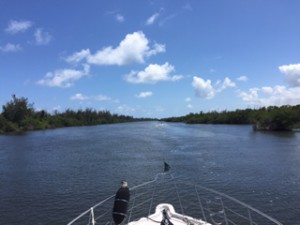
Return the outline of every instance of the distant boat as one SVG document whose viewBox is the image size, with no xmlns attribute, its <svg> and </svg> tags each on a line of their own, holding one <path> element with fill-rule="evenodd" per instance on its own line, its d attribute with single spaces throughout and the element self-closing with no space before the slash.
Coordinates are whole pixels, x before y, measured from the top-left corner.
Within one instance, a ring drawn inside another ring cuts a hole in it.
<svg viewBox="0 0 300 225">
<path fill-rule="evenodd" d="M 187 181 L 179 181 L 169 172 L 170 166 L 164 162 L 164 172 L 156 175 L 154 179 L 136 186 L 128 188 L 127 183 L 123 181 L 120 188 L 116 194 L 109 197 L 98 203 L 68 223 L 68 225 L 79 224 L 89 224 L 93 225 L 97 224 L 108 225 L 118 224 L 135 225 L 231 225 L 242 225 L 246 224 L 255 225 L 261 224 L 282 225 L 279 221 L 256 209 L 232 197 L 209 188 L 192 184 Z"/>
<path fill-rule="evenodd" d="M 166 124 L 164 122 L 160 122 L 156 124 L 155 123 L 155 127 L 164 127 Z"/>
</svg>

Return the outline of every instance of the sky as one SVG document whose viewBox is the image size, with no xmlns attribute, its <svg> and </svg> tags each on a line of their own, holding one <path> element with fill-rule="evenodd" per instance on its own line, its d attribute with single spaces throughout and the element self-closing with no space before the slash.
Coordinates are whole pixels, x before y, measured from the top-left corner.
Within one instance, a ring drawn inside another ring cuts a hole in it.
<svg viewBox="0 0 300 225">
<path fill-rule="evenodd" d="M 2 106 L 12 99 L 12 95 L 27 98 L 36 110 L 46 110 L 50 112 L 91 108 L 97 110 L 107 110 L 114 113 L 139 117 L 160 118 L 185 115 L 189 113 L 242 109 L 274 105 L 293 105 L 300 104 L 300 0 L 294 0 L 112 0 L 108 1 L 100 0 L 0 0 L 0 105 Z"/>
</svg>

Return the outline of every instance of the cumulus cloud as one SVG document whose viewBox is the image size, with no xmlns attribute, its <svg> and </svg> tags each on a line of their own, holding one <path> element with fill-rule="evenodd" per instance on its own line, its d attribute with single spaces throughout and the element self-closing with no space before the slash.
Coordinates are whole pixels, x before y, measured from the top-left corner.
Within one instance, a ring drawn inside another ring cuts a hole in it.
<svg viewBox="0 0 300 225">
<path fill-rule="evenodd" d="M 127 75 L 125 77 L 126 81 L 130 82 L 131 83 L 151 83 L 153 84 L 160 81 L 175 81 L 180 79 L 183 77 L 180 75 L 173 75 L 171 74 L 175 71 L 173 66 L 166 62 L 167 63 L 161 65 L 157 64 L 151 64 L 147 66 L 144 70 L 140 71 L 132 71 Z"/>
<path fill-rule="evenodd" d="M 259 101 L 258 94 L 258 90 L 260 89 L 256 88 L 251 88 L 246 92 L 238 90 L 238 94 L 241 99 L 242 97 L 242 100 L 253 104 L 257 104 Z"/>
<path fill-rule="evenodd" d="M 215 90 L 219 92 L 220 92 L 229 87 L 234 87 L 237 85 L 227 77 L 224 77 L 226 78 L 222 81 L 218 80 L 215 85 Z"/>
<path fill-rule="evenodd" d="M 15 34 L 20 32 L 24 32 L 30 28 L 33 24 L 33 22 L 26 20 L 22 20 L 18 21 L 14 20 L 11 20 L 8 25 L 6 29 L 5 28 L 5 32 L 6 32 L 10 34 Z"/>
<path fill-rule="evenodd" d="M 154 94 L 150 91 L 144 91 L 146 92 L 141 92 L 136 96 L 139 98 L 144 98 L 152 96 Z"/>
<path fill-rule="evenodd" d="M 156 43 L 150 48 L 149 41 L 143 32 L 140 31 L 129 34 L 127 34 L 117 47 L 113 48 L 112 46 L 105 47 L 94 54 L 91 53 L 89 49 L 81 50 L 66 58 L 68 62 L 78 62 L 85 59 L 87 63 L 91 64 L 104 65 L 123 65 L 133 63 L 144 63 L 146 58 L 159 53 L 165 52 L 165 45 Z"/>
<path fill-rule="evenodd" d="M 271 87 L 265 86 L 261 88 L 261 91 L 266 94 L 272 94 L 273 92 L 273 88 Z"/>
<path fill-rule="evenodd" d="M 38 30 L 37 28 L 34 34 L 35 38 L 35 40 L 37 45 L 46 45 L 51 41 L 52 37 L 48 32 L 43 31 L 43 29 L 42 28 L 38 28 Z"/>
<path fill-rule="evenodd" d="M 283 73 L 288 84 L 292 87 L 299 87 L 300 85 L 300 63 L 298 64 L 292 64 L 279 66 L 279 71 Z"/>
<path fill-rule="evenodd" d="M 154 14 L 147 19 L 146 24 L 147 25 L 152 25 L 158 17 L 159 15 L 159 13 L 156 13 Z"/>
<path fill-rule="evenodd" d="M 248 103 L 246 104 L 251 104 L 256 106 L 285 105 L 295 105 L 300 103 L 300 64 L 291 64 L 287 65 L 283 65 L 278 67 L 279 71 L 283 74 L 288 86 L 278 85 L 272 86 L 274 87 L 269 86 L 257 87 L 251 88 L 246 91 L 238 90 L 238 96 L 244 101 Z"/>
<path fill-rule="evenodd" d="M 215 96 L 216 92 L 222 92 L 224 89 L 237 86 L 236 85 L 236 84 L 227 77 L 222 81 L 218 80 L 215 84 L 216 85 L 212 85 L 211 80 L 204 80 L 204 79 L 200 77 L 194 76 L 193 79 L 192 84 L 195 89 L 196 96 L 204 98 L 209 99 L 213 98 Z"/>
<path fill-rule="evenodd" d="M 135 62 L 139 63 L 143 63 L 145 58 L 158 53 L 166 51 L 163 45 L 155 45 L 153 49 L 149 47 L 149 42 L 143 32 L 134 32 L 134 33 L 126 35 L 125 39 L 120 42 L 119 46 L 115 48 L 107 47 L 99 51 L 95 54 L 88 57 L 88 62 L 92 64 L 97 64 L 102 65 L 100 64 L 115 65 L 122 65 L 131 63 Z"/>
<path fill-rule="evenodd" d="M 3 52 L 16 52 L 22 50 L 21 46 L 19 44 L 15 44 L 7 43 L 6 45 L 2 46 L 0 46 L 0 51 Z"/>
<path fill-rule="evenodd" d="M 148 50 L 145 54 L 145 56 L 149 57 L 153 55 L 155 55 L 159 53 L 165 52 L 165 45 L 157 43 L 154 43 L 152 48 Z"/>
<path fill-rule="evenodd" d="M 226 77 L 225 78 L 222 84 L 222 89 L 224 89 L 228 87 L 235 87 L 236 86 L 234 82 L 229 79 L 230 78 Z"/>
<path fill-rule="evenodd" d="M 194 76 L 193 79 L 192 84 L 195 89 L 196 95 L 199 97 L 203 97 L 209 99 L 213 97 L 214 97 L 215 93 L 213 88 L 211 84 L 211 80 L 206 80 L 206 81 L 200 77 Z"/>
<path fill-rule="evenodd" d="M 251 88 L 247 91 L 243 91 L 239 90 L 238 95 L 241 99 L 249 104 L 255 105 L 257 106 L 284 105 L 295 105 L 300 103 L 300 87 L 296 87 L 288 88 L 284 86 L 278 85 L 277 85 L 273 87 Z"/>
<path fill-rule="evenodd" d="M 42 85 L 52 87 L 63 87 L 65 88 L 73 86 L 74 82 L 89 74 L 89 65 L 84 65 L 84 69 L 82 70 L 67 69 L 57 70 L 53 72 L 48 72 L 43 79 L 42 79 L 36 82 L 40 85 Z"/>
</svg>

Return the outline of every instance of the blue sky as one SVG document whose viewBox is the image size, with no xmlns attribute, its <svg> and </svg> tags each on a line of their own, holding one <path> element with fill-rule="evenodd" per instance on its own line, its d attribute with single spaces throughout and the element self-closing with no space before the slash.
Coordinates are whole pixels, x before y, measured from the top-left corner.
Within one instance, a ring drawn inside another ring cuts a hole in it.
<svg viewBox="0 0 300 225">
<path fill-rule="evenodd" d="M 14 93 L 19 97 L 27 97 L 37 110 L 44 109 L 50 112 L 56 110 L 92 108 L 98 110 L 108 110 L 113 113 L 131 115 L 137 117 L 158 117 L 180 116 L 193 112 L 217 110 L 231 110 L 272 105 L 300 104 L 300 1 L 296 0 L 181 0 L 130 0 L 109 1 L 89 0 L 26 0 L 0 0 L 0 104 L 4 105 Z"/>
</svg>

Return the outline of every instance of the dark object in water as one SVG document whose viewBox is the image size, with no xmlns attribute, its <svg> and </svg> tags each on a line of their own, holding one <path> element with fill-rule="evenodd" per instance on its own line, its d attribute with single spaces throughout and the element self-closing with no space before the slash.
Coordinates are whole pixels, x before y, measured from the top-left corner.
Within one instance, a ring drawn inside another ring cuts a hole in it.
<svg viewBox="0 0 300 225">
<path fill-rule="evenodd" d="M 127 182 L 126 181 L 122 181 L 121 183 L 121 187 L 118 190 L 116 194 L 112 213 L 113 219 L 116 225 L 120 225 L 126 216 L 128 207 L 129 200 L 130 198 L 130 194 Z"/>
<path fill-rule="evenodd" d="M 171 166 L 165 162 L 164 163 L 164 172 L 168 172 L 170 170 Z"/>
</svg>

